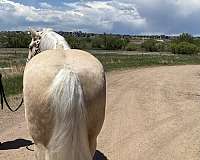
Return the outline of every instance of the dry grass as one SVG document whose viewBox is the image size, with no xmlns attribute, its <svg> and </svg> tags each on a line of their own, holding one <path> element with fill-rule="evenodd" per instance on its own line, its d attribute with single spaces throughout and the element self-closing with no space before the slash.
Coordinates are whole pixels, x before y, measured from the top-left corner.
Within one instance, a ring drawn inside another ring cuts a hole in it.
<svg viewBox="0 0 200 160">
<path fill-rule="evenodd" d="M 7 78 L 11 76 L 23 75 L 24 70 L 25 66 L 23 65 L 14 65 L 14 67 L 11 63 L 10 67 L 5 67 L 7 68 L 0 69 L 0 73 L 2 74 L 3 78 Z"/>
</svg>

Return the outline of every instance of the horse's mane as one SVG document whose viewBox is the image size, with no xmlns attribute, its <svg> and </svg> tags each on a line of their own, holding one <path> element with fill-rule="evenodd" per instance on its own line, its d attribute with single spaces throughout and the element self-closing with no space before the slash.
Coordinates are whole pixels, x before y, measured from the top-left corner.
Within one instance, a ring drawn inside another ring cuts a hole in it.
<svg viewBox="0 0 200 160">
<path fill-rule="evenodd" d="M 70 48 L 67 42 L 64 37 L 55 32 L 52 29 L 46 28 L 41 31 L 36 31 L 32 29 L 30 29 L 31 34 L 32 36 L 32 40 L 30 44 L 29 45 L 29 54 L 27 60 L 27 62 L 34 56 L 39 53 L 43 51 L 48 50 L 54 49 L 61 48 L 65 50 Z"/>
<path fill-rule="evenodd" d="M 66 49 L 70 49 L 69 45 L 68 44 L 64 38 L 65 37 L 63 37 L 57 33 L 52 30 L 53 29 L 48 29 L 43 29 L 43 30 L 39 32 L 41 36 L 40 45 L 40 50 L 42 51 L 50 49 L 63 48 L 64 50 Z"/>
</svg>

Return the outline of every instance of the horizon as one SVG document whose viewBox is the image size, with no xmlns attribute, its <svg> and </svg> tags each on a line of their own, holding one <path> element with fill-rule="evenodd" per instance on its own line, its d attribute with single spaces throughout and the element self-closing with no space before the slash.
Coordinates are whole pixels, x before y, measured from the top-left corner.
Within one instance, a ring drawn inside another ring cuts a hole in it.
<svg viewBox="0 0 200 160">
<path fill-rule="evenodd" d="M 153 34 L 149 33 L 143 34 L 127 34 L 111 33 L 104 33 L 106 32 L 102 33 L 88 32 L 84 32 L 80 30 L 76 31 L 70 31 L 56 30 L 52 30 L 56 32 L 72 33 L 76 33 L 80 32 L 84 34 L 97 34 L 102 35 L 104 34 L 109 35 L 113 35 L 128 36 L 166 36 L 173 37 L 177 37 L 184 33 L 186 33 L 188 32 L 184 32 L 177 34 L 170 34 L 172 35 L 166 34 L 158 34 L 160 33 L 155 34 L 157 33 Z M 0 30 L 0 32 L 29 32 L 29 30 Z M 189 33 L 187 34 L 189 34 L 194 37 L 200 37 L 200 35 L 193 35 Z M 40 30 L 39 28 L 38 32 Z"/>
<path fill-rule="evenodd" d="M 0 0 L 0 18 L 1 22 L 0 27 L 0 31 L 12 31 L 16 30 L 23 31 L 27 30 L 29 26 L 36 28 L 52 28 L 57 31 L 71 32 L 80 31 L 88 33 L 102 34 L 105 33 L 109 34 L 132 35 L 179 35 L 182 33 L 188 33 L 194 36 L 199 36 L 200 32 L 199 28 L 200 24 L 199 18 L 200 10 L 200 1 L 194 0 L 186 1 L 188 0 L 176 0 L 178 1 L 170 0 L 117 0 L 74 0 L 62 1 L 49 0 L 48 2 L 35 0 L 31 1 L 19 0 L 12 1 L 10 0 Z"/>
</svg>

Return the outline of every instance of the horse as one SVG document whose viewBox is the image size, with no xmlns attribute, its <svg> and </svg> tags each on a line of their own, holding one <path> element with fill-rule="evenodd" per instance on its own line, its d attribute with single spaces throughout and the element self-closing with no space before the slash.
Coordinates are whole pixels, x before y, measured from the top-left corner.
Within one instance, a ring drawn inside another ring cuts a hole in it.
<svg viewBox="0 0 200 160">
<path fill-rule="evenodd" d="M 39 40 L 39 44 L 29 47 L 29 54 L 33 55 L 26 64 L 23 81 L 23 87 L 25 110 L 25 115 L 29 132 L 34 142 L 34 152 L 36 160 L 92 160 L 96 150 L 97 138 L 101 130 L 105 117 L 106 95 L 106 84 L 105 73 L 102 64 L 91 54 L 85 51 L 75 49 L 65 48 L 66 43 L 57 38 L 56 33 L 52 34 L 53 31 L 47 30 L 40 32 L 31 30 L 33 41 L 31 42 Z M 36 54 L 37 46 L 40 50 L 40 53 Z"/>
</svg>

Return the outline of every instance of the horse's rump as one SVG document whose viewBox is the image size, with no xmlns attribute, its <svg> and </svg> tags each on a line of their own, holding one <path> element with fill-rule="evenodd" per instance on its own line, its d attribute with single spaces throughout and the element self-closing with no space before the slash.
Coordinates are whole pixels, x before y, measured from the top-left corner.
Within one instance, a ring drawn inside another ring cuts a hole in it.
<svg viewBox="0 0 200 160">
<path fill-rule="evenodd" d="M 103 68 L 99 61 L 89 54 L 83 51 L 75 50 L 50 50 L 41 53 L 33 58 L 26 66 L 24 76 L 24 95 L 26 111 L 26 116 L 30 133 L 37 146 L 41 145 L 45 148 L 44 153 L 39 153 L 38 158 L 42 155 L 50 160 L 65 160 L 67 156 L 70 160 L 87 160 L 92 159 L 92 157 L 96 148 L 96 138 L 99 133 L 103 123 L 105 108 L 105 80 Z"/>
</svg>

